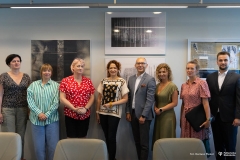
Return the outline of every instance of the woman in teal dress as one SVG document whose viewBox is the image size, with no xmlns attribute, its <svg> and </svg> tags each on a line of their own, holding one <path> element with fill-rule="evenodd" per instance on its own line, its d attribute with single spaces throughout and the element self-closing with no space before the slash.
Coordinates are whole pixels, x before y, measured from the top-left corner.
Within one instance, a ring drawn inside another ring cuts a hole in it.
<svg viewBox="0 0 240 160">
<path fill-rule="evenodd" d="M 162 138 L 175 138 L 176 136 L 176 118 L 174 110 L 174 107 L 177 106 L 178 100 L 178 89 L 176 85 L 172 82 L 172 72 L 170 67 L 166 63 L 162 63 L 160 64 L 159 64 L 156 70 L 156 76 L 159 82 L 157 85 L 155 93 L 155 105 L 154 110 L 156 115 L 154 127 L 153 138 L 153 146 L 155 142 L 155 141 Z"/>
</svg>

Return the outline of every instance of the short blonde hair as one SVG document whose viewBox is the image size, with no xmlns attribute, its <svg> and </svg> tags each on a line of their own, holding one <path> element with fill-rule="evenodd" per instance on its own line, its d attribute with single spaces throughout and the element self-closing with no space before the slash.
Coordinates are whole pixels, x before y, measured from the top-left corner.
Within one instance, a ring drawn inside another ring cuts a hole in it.
<svg viewBox="0 0 240 160">
<path fill-rule="evenodd" d="M 162 63 L 158 65 L 156 69 L 156 74 L 155 72 L 157 80 L 160 82 L 162 81 L 158 78 L 158 73 L 160 69 L 165 68 L 168 72 L 168 80 L 171 81 L 173 80 L 173 78 L 171 69 L 169 65 L 165 63 Z"/>
<path fill-rule="evenodd" d="M 72 63 L 70 67 L 70 68 L 73 73 L 73 69 L 75 65 L 79 62 L 85 67 L 85 61 L 83 59 L 79 58 L 75 58 L 72 62 Z"/>
<path fill-rule="evenodd" d="M 46 63 L 42 65 L 40 71 L 40 75 L 42 78 L 42 72 L 47 70 L 51 70 L 49 71 L 53 72 L 53 69 L 51 65 L 47 63 Z"/>
</svg>

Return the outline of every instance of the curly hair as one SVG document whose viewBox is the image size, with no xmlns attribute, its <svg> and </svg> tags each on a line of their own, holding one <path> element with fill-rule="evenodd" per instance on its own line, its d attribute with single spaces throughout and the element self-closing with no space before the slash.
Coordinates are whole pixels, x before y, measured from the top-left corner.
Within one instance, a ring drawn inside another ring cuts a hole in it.
<svg viewBox="0 0 240 160">
<path fill-rule="evenodd" d="M 155 72 L 157 80 L 160 82 L 161 82 L 161 80 L 158 76 L 158 71 L 159 73 L 160 69 L 165 68 L 167 70 L 168 74 L 168 80 L 171 81 L 173 80 L 172 71 L 169 65 L 165 63 L 162 63 L 158 65 L 156 69 L 156 74 Z"/>
<path fill-rule="evenodd" d="M 108 70 L 109 69 L 111 64 L 115 64 L 117 68 L 119 71 L 117 74 L 118 77 L 120 77 L 121 65 L 121 63 L 115 60 L 112 60 L 108 62 L 107 66 L 106 70 L 107 68 L 107 77 L 110 77 L 110 74 Z"/>
</svg>

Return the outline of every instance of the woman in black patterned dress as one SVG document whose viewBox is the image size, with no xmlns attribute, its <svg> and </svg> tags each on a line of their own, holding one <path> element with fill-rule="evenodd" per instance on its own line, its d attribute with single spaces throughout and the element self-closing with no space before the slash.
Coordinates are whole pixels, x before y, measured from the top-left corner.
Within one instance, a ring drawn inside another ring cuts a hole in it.
<svg viewBox="0 0 240 160">
<path fill-rule="evenodd" d="M 6 59 L 6 64 L 10 67 L 10 71 L 1 74 L 0 77 L 0 108 L 1 112 L 0 113 L 0 117 L 1 131 L 4 132 L 14 132 L 18 133 L 21 137 L 22 141 L 22 147 L 24 142 L 24 137 L 26 128 L 28 113 L 27 92 L 27 88 L 30 84 L 30 78 L 27 74 L 20 72 L 21 63 L 22 61 L 20 56 L 16 54 L 10 54 Z M 23 154 L 24 147 L 23 146 L 22 152 Z"/>
</svg>

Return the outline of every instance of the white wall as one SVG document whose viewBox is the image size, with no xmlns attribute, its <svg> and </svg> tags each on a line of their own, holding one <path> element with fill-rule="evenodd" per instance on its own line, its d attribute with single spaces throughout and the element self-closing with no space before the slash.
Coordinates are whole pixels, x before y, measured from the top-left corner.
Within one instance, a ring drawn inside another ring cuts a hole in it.
<svg viewBox="0 0 240 160">
<path fill-rule="evenodd" d="M 167 19 L 166 62 L 170 65 L 173 71 L 174 81 L 180 90 L 181 84 L 186 81 L 185 67 L 187 60 L 187 39 L 204 39 L 209 38 L 236 39 L 240 37 L 239 27 L 240 25 L 240 9 L 50 9 L 0 9 L 0 73 L 5 72 L 9 70 L 5 63 L 6 56 L 13 53 L 20 54 L 23 60 L 21 70 L 31 75 L 31 40 L 91 40 L 91 78 L 95 87 L 97 87 L 105 72 L 104 59 L 104 15 L 106 11 L 119 11 L 130 12 L 137 11 L 141 12 L 158 11 L 166 12 Z M 120 122 L 118 133 L 118 146 L 116 159 L 136 159 L 136 154 L 132 135 L 130 127 L 124 116 Z M 95 120 L 95 108 L 94 105 L 90 123 L 90 127 L 88 137 L 93 138 L 103 138 L 102 130 Z M 29 124 L 28 125 L 26 139 L 25 154 L 27 159 L 34 159 Z M 180 136 L 179 120 L 181 100 L 179 100 L 179 104 L 175 109 L 177 117 L 177 136 Z M 61 136 L 65 138 L 64 127 L 62 124 Z M 237 149 L 240 150 L 240 143 L 238 140 Z M 211 140 L 212 150 L 214 152 L 213 143 Z M 239 134 L 237 139 L 240 139 Z"/>
</svg>

